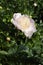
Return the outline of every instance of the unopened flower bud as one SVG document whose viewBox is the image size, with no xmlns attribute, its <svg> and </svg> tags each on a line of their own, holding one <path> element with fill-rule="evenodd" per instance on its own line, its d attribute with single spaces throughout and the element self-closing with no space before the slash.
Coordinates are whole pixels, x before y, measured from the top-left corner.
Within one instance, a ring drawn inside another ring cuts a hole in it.
<svg viewBox="0 0 43 65">
<path fill-rule="evenodd" d="M 7 37 L 6 40 L 9 41 L 11 40 L 10 37 Z"/>
</svg>

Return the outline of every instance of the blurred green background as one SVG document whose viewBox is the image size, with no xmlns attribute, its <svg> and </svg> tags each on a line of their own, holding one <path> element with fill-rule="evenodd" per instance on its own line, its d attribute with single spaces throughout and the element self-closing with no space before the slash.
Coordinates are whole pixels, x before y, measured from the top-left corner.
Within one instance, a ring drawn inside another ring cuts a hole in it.
<svg viewBox="0 0 43 65">
<path fill-rule="evenodd" d="M 43 0 L 0 0 L 0 65 L 43 65 Z M 16 29 L 18 28 L 15 28 L 13 24 L 11 22 L 11 18 L 12 18 L 14 13 L 18 13 L 17 12 L 24 14 L 26 14 L 34 19 L 36 24 L 37 32 L 33 34 L 33 35 L 31 39 L 26 38 L 24 34 L 19 30 Z"/>
</svg>

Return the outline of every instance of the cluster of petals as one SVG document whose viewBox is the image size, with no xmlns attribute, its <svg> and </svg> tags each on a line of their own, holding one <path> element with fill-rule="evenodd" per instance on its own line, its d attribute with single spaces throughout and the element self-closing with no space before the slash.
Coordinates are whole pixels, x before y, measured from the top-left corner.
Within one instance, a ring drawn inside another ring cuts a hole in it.
<svg viewBox="0 0 43 65">
<path fill-rule="evenodd" d="M 21 13 L 14 13 L 12 20 L 11 18 L 12 25 L 13 23 L 16 28 L 17 26 L 17 29 L 21 30 L 25 35 L 26 37 L 31 38 L 34 32 L 36 32 L 36 30 L 35 21 L 27 15 L 22 14 L 24 15 L 21 14 Z"/>
</svg>

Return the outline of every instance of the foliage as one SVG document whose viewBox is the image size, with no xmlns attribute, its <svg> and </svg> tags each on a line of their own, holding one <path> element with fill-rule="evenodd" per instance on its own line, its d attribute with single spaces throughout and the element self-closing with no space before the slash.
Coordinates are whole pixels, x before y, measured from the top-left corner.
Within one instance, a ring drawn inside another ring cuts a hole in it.
<svg viewBox="0 0 43 65">
<path fill-rule="evenodd" d="M 43 21 L 42 23 L 43 17 L 42 19 L 43 15 L 43 11 L 42 13 L 43 7 L 43 0 L 0 0 L 0 65 L 43 65 Z M 25 36 L 21 31 L 17 30 L 17 27 L 16 29 L 12 23 L 11 24 L 11 19 L 13 15 L 15 12 L 19 12 L 23 14 L 26 14 L 32 17 L 35 21 L 37 29 L 37 32 L 33 34 L 32 38 L 30 39 L 26 38 Z M 34 6 L 34 3 L 38 4 L 36 5 L 38 6 Z"/>
</svg>

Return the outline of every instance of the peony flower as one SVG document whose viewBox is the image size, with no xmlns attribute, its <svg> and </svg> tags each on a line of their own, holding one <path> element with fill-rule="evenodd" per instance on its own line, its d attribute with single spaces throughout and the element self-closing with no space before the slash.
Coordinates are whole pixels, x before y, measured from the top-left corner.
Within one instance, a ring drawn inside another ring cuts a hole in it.
<svg viewBox="0 0 43 65">
<path fill-rule="evenodd" d="M 21 13 L 14 13 L 13 18 L 12 17 L 11 21 L 14 25 L 16 27 L 24 33 L 27 38 L 28 36 L 30 39 L 35 31 L 36 33 L 36 29 L 34 20 L 29 17 L 30 16 L 25 15 L 21 15 Z"/>
</svg>

